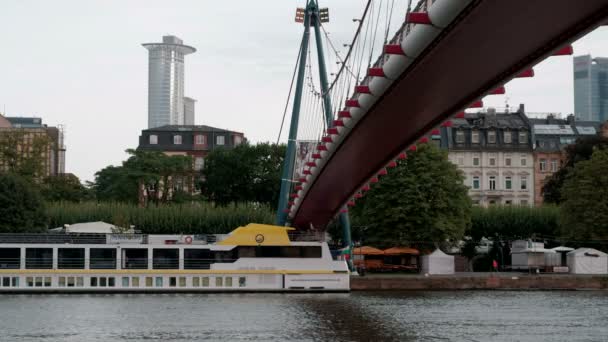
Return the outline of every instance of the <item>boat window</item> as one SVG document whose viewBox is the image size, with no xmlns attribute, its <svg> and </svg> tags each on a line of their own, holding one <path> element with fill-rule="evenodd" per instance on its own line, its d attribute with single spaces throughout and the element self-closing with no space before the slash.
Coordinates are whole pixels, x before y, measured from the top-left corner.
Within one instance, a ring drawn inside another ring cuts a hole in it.
<svg viewBox="0 0 608 342">
<path fill-rule="evenodd" d="M 239 287 L 246 287 L 246 277 L 239 277 Z"/>
<path fill-rule="evenodd" d="M 84 278 L 82 277 L 77 277 L 76 280 L 76 286 L 79 287 L 83 287 L 84 285 Z"/>
<path fill-rule="evenodd" d="M 8 277 L 3 277 L 2 280 L 2 286 L 5 287 L 10 287 L 10 278 Z"/>
<path fill-rule="evenodd" d="M 90 286 L 92 287 L 96 287 L 98 283 L 98 281 L 97 277 L 91 277 L 90 280 Z"/>
<path fill-rule="evenodd" d="M 202 286 L 205 287 L 209 287 L 209 277 L 203 277 L 202 280 Z"/>
<path fill-rule="evenodd" d="M 74 287 L 75 285 L 75 281 L 74 277 L 68 277 L 67 280 L 67 286 L 70 287 Z"/>
<path fill-rule="evenodd" d="M 179 286 L 181 287 L 185 287 L 186 285 L 186 277 L 179 277 Z"/>
<path fill-rule="evenodd" d="M 32 287 L 34 286 L 34 282 L 33 277 L 27 277 L 26 279 L 26 283 L 28 287 Z"/>
<path fill-rule="evenodd" d="M 35 280 L 35 286 L 38 287 L 42 287 L 42 282 L 43 284 L 42 277 L 36 277 Z"/>
<path fill-rule="evenodd" d="M 122 277 L 122 287 L 129 287 L 129 277 Z"/>
<path fill-rule="evenodd" d="M 176 285 L 176 277 L 170 277 L 169 280 L 169 286 L 171 287 L 175 287 Z"/>
<path fill-rule="evenodd" d="M 215 280 L 215 286 L 218 287 L 222 287 L 223 285 L 223 281 L 222 277 L 216 277 Z"/>
<path fill-rule="evenodd" d="M 84 269 L 84 248 L 58 248 L 58 269 Z"/>
<path fill-rule="evenodd" d="M 116 248 L 90 248 L 90 269 L 116 269 Z"/>
<path fill-rule="evenodd" d="M 146 287 L 152 287 L 153 285 L 153 278 L 151 277 L 146 277 Z"/>
<path fill-rule="evenodd" d="M 65 287 L 66 283 L 66 277 L 59 277 L 59 279 L 58 286 L 61 287 Z M 93 287 L 93 284 L 92 285 Z"/>
<path fill-rule="evenodd" d="M 184 269 L 209 269 L 213 258 L 209 249 L 184 249 Z"/>
<path fill-rule="evenodd" d="M 133 287 L 139 287 L 139 277 L 132 277 L 131 279 L 131 283 Z"/>
<path fill-rule="evenodd" d="M 50 277 L 45 277 L 44 280 L 44 286 L 47 287 L 51 287 L 52 285 L 52 278 Z"/>
<path fill-rule="evenodd" d="M 255 249 L 255 257 L 268 258 L 322 258 L 322 250 L 320 246 L 258 246 L 254 247 L 248 246 L 238 246 L 238 255 L 252 255 L 251 249 Z"/>
<path fill-rule="evenodd" d="M 53 252 L 52 248 L 26 248 L 26 269 L 52 269 L 53 263 Z"/>
<path fill-rule="evenodd" d="M 19 287 L 19 279 L 21 278 L 17 277 L 12 277 L 12 286 L 15 287 Z"/>
<path fill-rule="evenodd" d="M 153 249 L 153 269 L 179 269 L 179 249 Z"/>
<path fill-rule="evenodd" d="M 20 269 L 20 264 L 21 252 L 20 248 L 0 248 L 0 269 Z"/>
<path fill-rule="evenodd" d="M 226 277 L 225 280 L 225 286 L 228 287 L 232 287 L 232 277 Z"/>
<path fill-rule="evenodd" d="M 123 269 L 148 269 L 148 250 L 140 248 L 136 249 L 131 248 L 127 248 L 122 250 L 122 263 Z"/>
<path fill-rule="evenodd" d="M 111 287 L 115 287 L 115 277 L 109 277 L 108 280 L 108 286 Z"/>
<path fill-rule="evenodd" d="M 158 287 L 163 287 L 163 277 L 156 277 L 155 282 L 155 286 Z"/>
<path fill-rule="evenodd" d="M 198 277 L 193 277 L 192 280 L 192 286 L 195 287 L 200 287 L 200 278 Z"/>
<path fill-rule="evenodd" d="M 106 287 L 107 285 L 107 278 L 105 277 L 99 277 L 99 286 L 102 287 Z"/>
</svg>

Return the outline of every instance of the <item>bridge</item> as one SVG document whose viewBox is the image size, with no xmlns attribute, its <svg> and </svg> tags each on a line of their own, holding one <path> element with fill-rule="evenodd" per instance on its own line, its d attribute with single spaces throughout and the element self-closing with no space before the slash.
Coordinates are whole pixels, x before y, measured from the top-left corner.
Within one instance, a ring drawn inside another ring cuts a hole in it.
<svg viewBox="0 0 608 342">
<path fill-rule="evenodd" d="M 395 2 L 368 1 L 348 52 L 344 57 L 337 56 L 341 67 L 331 84 L 327 83 L 322 39 L 323 23 L 327 17 L 325 10 L 319 8 L 316 0 L 307 0 L 307 7 L 298 10 L 296 20 L 304 24 L 304 34 L 300 48 L 298 81 L 293 101 L 293 110 L 277 221 L 299 228 L 323 227 L 338 215 L 347 216 L 347 206 L 352 206 L 386 171 L 386 167 L 393 167 L 419 144 L 428 142 L 428 136 L 451 124 L 450 118 L 464 116 L 465 109 L 483 107 L 483 97 L 505 93 L 504 85 L 512 79 L 534 76 L 533 66 L 548 57 L 573 54 L 570 43 L 606 22 L 608 18 L 608 0 L 538 0 L 516 1 L 476 0 L 422 0 L 413 6 L 409 0 L 406 11 L 401 14 L 402 23 L 389 40 L 390 19 L 383 21 L 378 18 L 391 18 Z M 315 151 L 307 156 L 303 173 L 294 179 L 295 142 L 306 135 L 315 142 Z M 320 86 L 317 90 L 312 81 L 312 61 L 308 47 L 311 26 L 315 30 Z M 310 89 L 309 104 L 301 113 L 303 88 L 305 81 Z M 371 64 L 371 53 L 377 53 L 375 62 Z M 305 129 L 298 127 L 299 121 L 306 124 Z M 335 49 L 334 44 L 330 41 L 324 43 Z M 346 216 L 341 221 L 348 223 Z M 379 28 L 382 33 L 376 37 Z"/>
</svg>

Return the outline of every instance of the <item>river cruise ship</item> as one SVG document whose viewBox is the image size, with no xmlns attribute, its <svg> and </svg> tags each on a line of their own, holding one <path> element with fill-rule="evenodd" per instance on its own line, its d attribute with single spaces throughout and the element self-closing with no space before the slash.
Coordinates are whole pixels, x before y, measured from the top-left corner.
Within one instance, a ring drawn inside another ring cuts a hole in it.
<svg viewBox="0 0 608 342">
<path fill-rule="evenodd" d="M 345 261 L 333 260 L 327 243 L 322 241 L 309 241 L 290 232 L 293 228 L 256 224 L 250 224 L 225 235 L 152 235 L 130 234 L 49 234 L 34 235 L 8 234 L 0 236 L 0 292 L 150 292 L 277 291 L 346 291 L 350 290 L 348 266 Z"/>
</svg>

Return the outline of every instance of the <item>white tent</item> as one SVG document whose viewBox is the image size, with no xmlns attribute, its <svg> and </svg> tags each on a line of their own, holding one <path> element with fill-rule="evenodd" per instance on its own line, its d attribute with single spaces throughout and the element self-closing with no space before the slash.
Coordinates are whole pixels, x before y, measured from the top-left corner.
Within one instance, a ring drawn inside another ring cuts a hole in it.
<svg viewBox="0 0 608 342">
<path fill-rule="evenodd" d="M 602 252 L 591 248 L 580 248 L 567 253 L 567 261 L 570 272 L 577 274 L 608 274 L 608 254 Z"/>
<path fill-rule="evenodd" d="M 454 257 L 446 254 L 439 249 L 436 249 L 432 254 L 422 256 L 421 260 L 422 264 L 422 273 L 435 274 L 454 274 Z"/>
</svg>

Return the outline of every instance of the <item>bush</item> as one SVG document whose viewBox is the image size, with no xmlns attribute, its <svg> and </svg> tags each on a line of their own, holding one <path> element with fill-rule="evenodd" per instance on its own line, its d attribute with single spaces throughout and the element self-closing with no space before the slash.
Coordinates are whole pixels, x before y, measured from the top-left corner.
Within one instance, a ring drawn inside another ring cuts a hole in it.
<svg viewBox="0 0 608 342">
<path fill-rule="evenodd" d="M 474 207 L 472 213 L 472 223 L 471 230 L 468 235 L 472 236 L 474 240 L 478 241 L 482 237 L 492 238 L 497 237 L 504 239 L 508 239 L 529 238 L 534 235 L 539 236 L 555 236 L 559 234 L 558 225 L 559 207 L 551 205 L 547 205 L 539 207 L 515 206 L 494 206 L 486 208 L 482 207 Z"/>
<path fill-rule="evenodd" d="M 21 177 L 13 174 L 0 174 L 0 233 L 27 233 L 44 231 L 46 224 L 46 218 L 42 198 L 39 192 L 34 187 Z"/>
<path fill-rule="evenodd" d="M 145 209 L 132 204 L 113 202 L 100 203 L 92 202 L 77 203 L 59 202 L 50 204 L 47 211 L 50 221 L 50 227 L 60 227 L 66 224 L 72 224 L 81 222 L 102 221 L 122 226 L 129 225 L 134 225 L 136 229 L 148 234 L 196 234 L 200 233 L 217 234 L 228 233 L 236 228 L 253 222 L 257 223 L 270 224 L 274 223 L 274 213 L 267 206 L 251 204 L 242 204 L 223 207 L 216 207 L 208 203 L 200 203 L 173 205 L 150 206 Z"/>
</svg>

